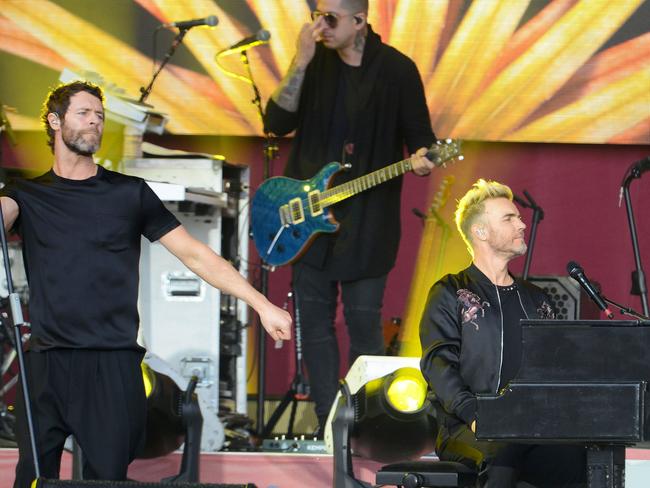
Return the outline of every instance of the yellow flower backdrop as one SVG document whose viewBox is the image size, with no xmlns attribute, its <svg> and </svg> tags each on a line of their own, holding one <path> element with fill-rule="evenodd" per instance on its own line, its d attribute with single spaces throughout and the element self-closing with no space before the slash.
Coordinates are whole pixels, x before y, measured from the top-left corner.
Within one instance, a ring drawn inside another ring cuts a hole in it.
<svg viewBox="0 0 650 488">
<path fill-rule="evenodd" d="M 598 143 L 650 143 L 650 5 L 644 0 L 371 0 L 370 24 L 388 42 L 412 57 L 421 71 L 435 130 L 439 135 L 478 140 Z M 147 85 L 152 73 L 151 37 L 160 23 L 218 15 L 218 27 L 190 29 L 183 43 L 184 55 L 173 59 L 158 79 L 148 102 L 170 116 L 169 132 L 181 134 L 260 135 L 261 126 L 250 86 L 219 71 L 214 54 L 263 27 L 271 32 L 271 43 L 249 50 L 251 68 L 264 100 L 270 95 L 292 59 L 297 33 L 307 19 L 315 1 L 293 0 L 0 0 L 0 101 L 18 109 L 9 115 L 15 129 L 33 129 L 38 126 L 36 113 L 45 92 L 25 94 L 41 79 L 54 86 L 60 70 L 96 72 L 137 100 L 140 86 Z M 223 60 L 231 70 L 245 73 L 238 55 Z M 171 36 L 159 36 L 158 51 L 164 54 Z"/>
</svg>

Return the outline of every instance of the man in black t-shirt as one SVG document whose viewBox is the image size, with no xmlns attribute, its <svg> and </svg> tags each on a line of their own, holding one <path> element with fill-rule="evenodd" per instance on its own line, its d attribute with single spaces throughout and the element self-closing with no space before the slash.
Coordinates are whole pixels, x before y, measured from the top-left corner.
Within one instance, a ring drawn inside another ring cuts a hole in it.
<svg viewBox="0 0 650 488">
<path fill-rule="evenodd" d="M 480 180 L 460 199 L 456 212 L 456 225 L 473 258 L 471 266 L 457 274 L 445 276 L 432 286 L 420 327 L 422 351 L 421 369 L 435 397 L 438 426 L 436 451 L 441 460 L 461 462 L 487 472 L 487 487 L 514 488 L 520 480 L 541 487 L 583 486 L 586 475 L 586 456 L 584 448 L 577 446 L 547 446 L 479 441 L 474 434 L 476 427 L 477 394 L 499 392 L 514 378 L 519 368 L 521 353 L 521 319 L 553 319 L 554 313 L 544 292 L 530 283 L 513 277 L 507 267 L 511 260 L 526 253 L 527 248 L 524 238 L 525 225 L 516 206 L 510 188 L 497 182 Z"/>
<path fill-rule="evenodd" d="M 335 176 L 334 185 L 362 176 L 404 159 L 405 146 L 411 154 L 412 171 L 418 175 L 428 175 L 434 164 L 424 156 L 435 141 L 421 78 L 414 62 L 396 49 L 383 43 L 368 23 L 368 0 L 318 0 L 312 15 L 313 22 L 304 25 L 298 37 L 296 53 L 289 69 L 268 103 L 264 120 L 267 131 L 281 136 L 296 130 L 284 176 L 300 179 L 312 178 L 325 164 L 335 161 L 350 164 L 350 169 Z M 339 287 L 350 341 L 349 364 L 362 354 L 382 355 L 385 351 L 381 319 L 381 311 L 387 276 L 395 263 L 400 237 L 400 204 L 402 176 L 372 188 L 332 207 L 335 218 L 340 225 L 338 233 L 319 235 L 293 267 L 293 287 L 301 307 L 303 351 L 319 424 L 323 427 L 338 388 L 339 370 L 339 351 L 334 326 Z"/>
<path fill-rule="evenodd" d="M 290 339 L 291 318 L 288 313 L 272 304 L 249 284 L 230 264 L 188 233 L 142 179 L 109 171 L 95 164 L 92 157 L 100 146 L 104 120 L 103 97 L 98 87 L 83 81 L 60 86 L 50 93 L 43 110 L 43 120 L 54 156 L 53 169 L 38 178 L 16 182 L 3 189 L 1 200 L 6 229 L 16 228 L 23 240 L 25 264 L 30 288 L 31 337 L 26 362 L 41 475 L 46 478 L 57 478 L 64 441 L 69 434 L 74 435 L 84 453 L 84 479 L 125 480 L 128 466 L 143 441 L 146 402 L 140 368 L 143 351 L 136 341 L 139 319 L 137 310 L 139 255 L 142 234 L 151 241 L 157 240 L 207 283 L 248 303 L 260 316 L 262 325 L 274 339 Z M 16 432 L 20 453 L 16 471 L 15 488 L 29 488 L 34 478 L 33 461 L 26 424 L 22 395 L 19 391 L 17 398 L 17 421 Z"/>
</svg>

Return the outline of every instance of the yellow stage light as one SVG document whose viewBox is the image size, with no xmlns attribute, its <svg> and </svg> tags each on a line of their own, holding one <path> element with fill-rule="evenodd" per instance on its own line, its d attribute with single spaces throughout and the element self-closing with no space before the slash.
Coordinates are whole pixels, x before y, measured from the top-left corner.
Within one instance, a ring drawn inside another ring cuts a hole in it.
<svg viewBox="0 0 650 488">
<path fill-rule="evenodd" d="M 395 372 L 395 376 L 388 386 L 386 394 L 388 400 L 392 407 L 401 412 L 414 412 L 422 408 L 426 399 L 427 386 L 420 372 L 412 368 L 403 368 Z"/>
<path fill-rule="evenodd" d="M 142 362 L 141 367 L 146 397 L 149 398 L 152 392 L 155 387 L 156 381 L 155 373 L 151 369 L 146 363 Z"/>
</svg>

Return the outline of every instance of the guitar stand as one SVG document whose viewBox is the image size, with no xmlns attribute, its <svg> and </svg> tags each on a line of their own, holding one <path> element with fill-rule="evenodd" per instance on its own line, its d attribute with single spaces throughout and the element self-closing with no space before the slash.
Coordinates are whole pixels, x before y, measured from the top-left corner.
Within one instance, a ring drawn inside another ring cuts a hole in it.
<svg viewBox="0 0 650 488">
<path fill-rule="evenodd" d="M 303 373 L 303 359 L 301 333 L 301 326 L 299 302 L 296 292 L 293 290 L 287 294 L 287 299 L 291 299 L 293 304 L 295 332 L 295 353 L 296 371 L 294 377 L 288 390 L 285 394 L 281 402 L 275 410 L 263 430 L 263 438 L 270 437 L 278 421 L 284 413 L 287 407 L 291 404 L 291 408 L 287 434 L 290 438 L 293 434 L 294 425 L 298 401 L 307 399 L 309 396 L 309 384 L 305 379 Z"/>
</svg>

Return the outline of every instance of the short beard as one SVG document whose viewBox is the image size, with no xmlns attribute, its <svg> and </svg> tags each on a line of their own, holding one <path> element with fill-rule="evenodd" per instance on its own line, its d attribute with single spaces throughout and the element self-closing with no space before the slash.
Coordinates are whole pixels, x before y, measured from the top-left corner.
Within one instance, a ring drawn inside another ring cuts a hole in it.
<svg viewBox="0 0 650 488">
<path fill-rule="evenodd" d="M 528 247 L 526 243 L 523 243 L 520 249 L 517 250 L 517 256 L 522 256 L 526 254 L 528 249 Z"/>
<path fill-rule="evenodd" d="M 66 131 L 65 126 L 62 132 L 62 139 L 65 145 L 73 152 L 79 155 L 88 157 L 93 155 L 99 148 L 101 141 L 101 137 L 99 137 L 96 143 L 87 142 L 84 138 L 82 132 L 74 132 L 70 133 Z"/>
</svg>

